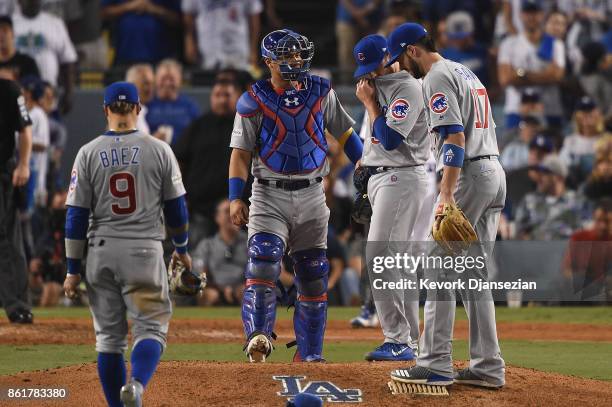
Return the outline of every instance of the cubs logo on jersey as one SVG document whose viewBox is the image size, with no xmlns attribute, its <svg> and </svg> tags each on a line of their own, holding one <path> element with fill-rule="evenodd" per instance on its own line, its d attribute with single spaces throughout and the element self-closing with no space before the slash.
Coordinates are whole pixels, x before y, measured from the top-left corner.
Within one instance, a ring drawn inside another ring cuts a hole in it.
<svg viewBox="0 0 612 407">
<path fill-rule="evenodd" d="M 407 117 L 410 107 L 409 103 L 404 99 L 397 99 L 391 104 L 390 109 L 392 117 L 399 120 L 405 119 Z"/>
<path fill-rule="evenodd" d="M 436 93 L 430 98 L 429 105 L 430 109 L 437 114 L 441 114 L 445 112 L 448 108 L 447 96 L 443 93 Z"/>
</svg>

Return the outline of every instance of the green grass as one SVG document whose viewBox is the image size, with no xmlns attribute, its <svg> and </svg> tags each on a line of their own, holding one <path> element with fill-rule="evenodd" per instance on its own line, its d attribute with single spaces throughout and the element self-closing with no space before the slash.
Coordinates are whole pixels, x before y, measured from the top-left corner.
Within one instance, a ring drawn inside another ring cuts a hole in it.
<svg viewBox="0 0 612 407">
<path fill-rule="evenodd" d="M 516 309 L 511 309 L 499 306 L 496 311 L 498 321 L 517 322 L 534 322 L 598 324 L 612 325 L 612 307 L 527 307 Z M 184 307 L 175 309 L 173 318 L 184 319 L 239 319 L 240 312 L 238 308 L 234 307 L 202 308 L 196 307 Z M 56 308 L 40 308 L 34 310 L 35 318 L 77 318 L 90 317 L 89 308 L 72 308 L 58 307 Z M 348 320 L 358 314 L 359 309 L 352 307 L 330 307 L 329 312 L 329 320 Z M 292 311 L 288 312 L 280 307 L 277 313 L 279 319 L 292 319 Z M 460 305 L 457 309 L 457 320 L 466 320 L 464 309 Z"/>
<path fill-rule="evenodd" d="M 586 342 L 549 342 L 509 340 L 501 342 L 502 353 L 507 363 L 511 365 L 532 368 L 539 370 L 602 380 L 612 380 L 612 347 L 609 343 Z M 42 345 L 22 346 L 0 345 L 0 375 L 13 374 L 18 372 L 60 367 L 76 364 L 94 362 L 96 355 L 92 345 Z M 234 344 L 174 344 L 169 346 L 163 357 L 165 360 L 245 361 L 241 346 Z M 340 362 L 363 361 L 363 354 L 376 346 L 377 342 L 346 342 L 325 344 L 326 359 L 331 362 Z M 278 346 L 269 361 L 289 362 L 295 349 L 287 349 L 283 346 Z M 454 357 L 463 360 L 468 358 L 467 341 L 459 340 L 454 342 Z"/>
</svg>

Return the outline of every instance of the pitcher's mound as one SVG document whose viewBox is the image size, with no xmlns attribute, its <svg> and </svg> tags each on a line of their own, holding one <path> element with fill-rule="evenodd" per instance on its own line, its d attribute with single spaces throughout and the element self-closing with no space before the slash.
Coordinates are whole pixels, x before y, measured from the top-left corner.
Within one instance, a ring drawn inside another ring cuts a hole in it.
<svg viewBox="0 0 612 407">
<path fill-rule="evenodd" d="M 145 395 L 145 406 L 284 406 L 287 398 L 299 391 L 306 391 L 319 394 L 324 400 L 326 405 L 349 403 L 356 406 L 394 406 L 407 405 L 414 401 L 417 405 L 458 406 L 489 406 L 546 405 L 558 407 L 563 406 L 608 406 L 612 398 L 612 382 L 590 380 L 514 367 L 507 368 L 506 387 L 500 390 L 489 390 L 457 385 L 449 387 L 449 397 L 433 397 L 402 395 L 392 395 L 387 384 L 390 370 L 403 366 L 396 363 L 348 363 L 302 364 L 270 363 L 265 364 L 194 362 L 162 362 Z M 9 402 L 10 406 L 52 406 L 105 406 L 95 364 L 0 376 L 0 388 L 66 388 L 69 392 L 67 399 L 44 402 L 40 400 L 28 402 Z"/>
</svg>

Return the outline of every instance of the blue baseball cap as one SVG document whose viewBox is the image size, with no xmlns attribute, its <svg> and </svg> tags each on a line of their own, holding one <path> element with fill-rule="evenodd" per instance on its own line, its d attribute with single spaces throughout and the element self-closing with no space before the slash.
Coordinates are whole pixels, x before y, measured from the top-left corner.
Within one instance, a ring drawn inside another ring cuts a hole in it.
<svg viewBox="0 0 612 407">
<path fill-rule="evenodd" d="M 106 87 L 104 94 L 104 105 L 106 106 L 111 104 L 115 102 L 125 102 L 135 104 L 139 104 L 139 98 L 137 89 L 134 84 L 127 82 L 116 82 Z"/>
<path fill-rule="evenodd" d="M 523 0 L 521 3 L 521 10 L 524 12 L 542 11 L 542 5 L 540 0 Z"/>
<path fill-rule="evenodd" d="M 550 137 L 542 133 L 539 133 L 533 138 L 529 144 L 529 149 L 538 149 L 543 151 L 547 153 L 551 153 L 554 149 L 554 144 Z"/>
<path fill-rule="evenodd" d="M 415 23 L 406 23 L 397 27 L 389 36 L 387 42 L 388 50 L 390 54 L 390 59 L 385 66 L 387 67 L 394 63 L 400 56 L 407 45 L 413 45 L 416 43 L 427 34 L 427 30 L 422 25 Z"/>
<path fill-rule="evenodd" d="M 367 74 L 375 70 L 383 60 L 387 50 L 387 42 L 384 36 L 375 34 L 373 34 L 365 37 L 356 44 L 353 51 L 353 55 L 357 64 L 357 68 L 354 73 L 354 77 L 357 78 Z"/>
</svg>

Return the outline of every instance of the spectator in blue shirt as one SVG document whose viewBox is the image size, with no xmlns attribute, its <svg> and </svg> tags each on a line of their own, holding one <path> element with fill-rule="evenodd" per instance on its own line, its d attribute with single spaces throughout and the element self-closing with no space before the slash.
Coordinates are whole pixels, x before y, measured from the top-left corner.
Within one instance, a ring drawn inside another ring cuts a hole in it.
<svg viewBox="0 0 612 407">
<path fill-rule="evenodd" d="M 180 1 L 172 0 L 102 0 L 102 6 L 101 11 L 103 19 L 114 22 L 113 31 L 115 54 L 114 65 L 126 65 L 141 62 L 156 63 L 163 59 L 173 55 L 178 47 L 172 40 L 178 40 L 179 38 L 173 28 L 178 26 L 180 22 Z"/>
<path fill-rule="evenodd" d="M 180 88 L 182 84 L 182 66 L 176 61 L 171 59 L 167 59 L 160 62 L 156 69 L 155 76 L 155 82 L 156 94 L 154 98 L 147 106 L 148 110 L 146 120 L 149 126 L 151 134 L 157 138 L 161 139 L 172 145 L 174 145 L 180 137 L 184 129 L 194 120 L 199 116 L 200 110 L 197 104 L 190 98 L 180 93 Z"/>
<path fill-rule="evenodd" d="M 442 57 L 461 63 L 473 71 L 484 85 L 488 87 L 488 52 L 486 47 L 475 40 L 474 35 L 474 21 L 470 14 L 464 11 L 458 11 L 450 14 L 446 20 L 446 33 L 448 41 L 448 47 L 441 50 Z"/>
<path fill-rule="evenodd" d="M 451 13 L 462 10 L 468 12 L 474 20 L 476 29 L 475 34 L 478 40 L 483 42 L 490 41 L 492 37 L 492 26 L 490 22 L 494 21 L 494 1 L 490 0 L 423 0 L 422 13 L 422 18 L 427 29 L 433 34 L 440 21 L 446 19 Z"/>
</svg>

